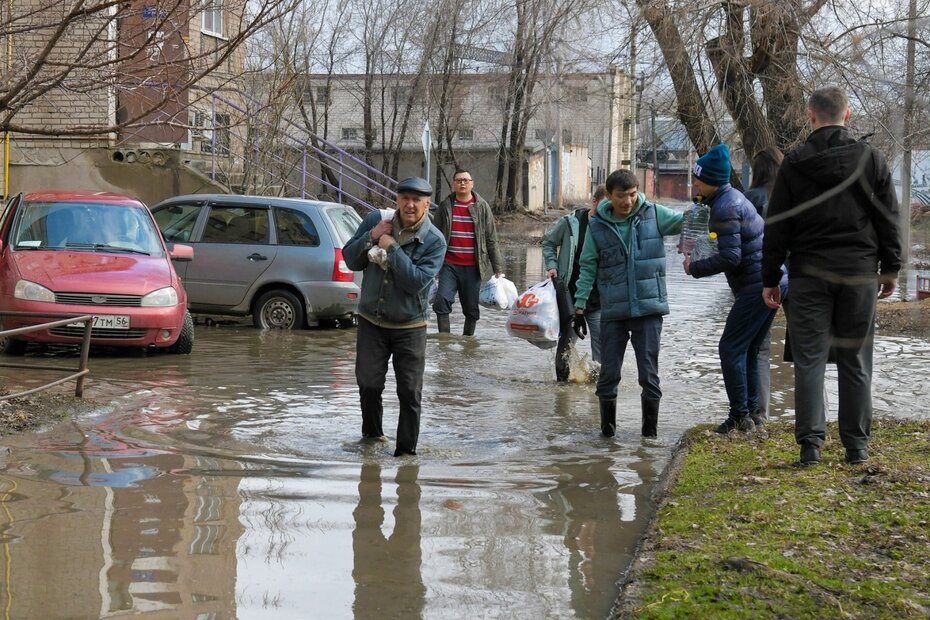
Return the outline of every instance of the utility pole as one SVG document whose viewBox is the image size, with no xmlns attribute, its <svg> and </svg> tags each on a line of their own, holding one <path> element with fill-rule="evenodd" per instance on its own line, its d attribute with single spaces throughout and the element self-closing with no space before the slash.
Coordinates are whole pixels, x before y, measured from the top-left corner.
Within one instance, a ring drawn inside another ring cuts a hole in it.
<svg viewBox="0 0 930 620">
<path fill-rule="evenodd" d="M 909 6 L 908 29 L 908 39 L 906 45 L 906 68 L 905 103 L 903 129 L 903 154 L 901 171 L 902 197 L 900 208 L 900 231 L 902 242 L 902 262 L 906 267 L 910 260 L 911 183 L 914 107 L 915 109 L 915 51 L 916 29 L 916 0 L 910 0 Z"/>
<path fill-rule="evenodd" d="M 653 200 L 658 200 L 659 196 L 659 175 L 657 149 L 656 118 L 656 110 L 654 104 L 650 104 L 651 114 L 652 151 L 653 175 L 653 184 L 654 188 L 653 192 Z"/>
<path fill-rule="evenodd" d="M 637 131 L 636 120 L 635 100 L 636 90 L 636 70 L 637 44 L 636 29 L 635 25 L 631 28 L 630 39 L 629 103 L 630 116 L 629 119 L 630 124 L 629 139 L 629 163 L 630 169 L 635 175 L 636 171 L 636 135 Z"/>
</svg>

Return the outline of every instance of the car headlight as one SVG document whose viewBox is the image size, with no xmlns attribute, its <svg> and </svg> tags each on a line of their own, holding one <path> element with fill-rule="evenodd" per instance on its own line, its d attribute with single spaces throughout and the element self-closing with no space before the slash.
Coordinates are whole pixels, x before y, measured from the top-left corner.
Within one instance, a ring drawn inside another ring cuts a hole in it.
<svg viewBox="0 0 930 620">
<path fill-rule="evenodd" d="M 55 303 L 55 295 L 51 290 L 37 283 L 26 280 L 19 280 L 16 284 L 14 290 L 14 297 L 22 300 L 46 302 Z"/>
<path fill-rule="evenodd" d="M 178 304 L 178 296 L 176 290 L 172 287 L 166 287 L 152 292 L 142 297 L 141 304 L 144 307 L 161 307 L 174 306 Z"/>
</svg>

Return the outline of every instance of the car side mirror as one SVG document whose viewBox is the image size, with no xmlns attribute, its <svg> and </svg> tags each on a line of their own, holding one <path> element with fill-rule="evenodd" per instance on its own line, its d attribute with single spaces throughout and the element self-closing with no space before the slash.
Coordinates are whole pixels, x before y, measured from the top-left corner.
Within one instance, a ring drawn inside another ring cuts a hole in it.
<svg viewBox="0 0 930 620">
<path fill-rule="evenodd" d="M 193 260 L 194 256 L 194 248 L 188 245 L 178 244 L 174 244 L 172 248 L 169 249 L 169 255 L 171 260 L 181 262 L 189 262 Z"/>
</svg>

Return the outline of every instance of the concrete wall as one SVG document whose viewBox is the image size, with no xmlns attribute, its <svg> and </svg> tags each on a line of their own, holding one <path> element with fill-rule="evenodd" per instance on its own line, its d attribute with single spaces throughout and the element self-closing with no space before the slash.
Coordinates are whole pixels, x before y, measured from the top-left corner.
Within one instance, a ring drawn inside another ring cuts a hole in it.
<svg viewBox="0 0 930 620">
<path fill-rule="evenodd" d="M 88 149 L 58 150 L 55 160 L 28 164 L 15 164 L 11 166 L 11 194 L 48 189 L 83 189 L 114 192 L 137 197 L 150 206 L 163 199 L 180 194 L 194 193 L 227 192 L 224 185 L 212 182 L 207 176 L 181 162 L 181 152 L 173 149 L 122 149 L 92 148 Z"/>
</svg>

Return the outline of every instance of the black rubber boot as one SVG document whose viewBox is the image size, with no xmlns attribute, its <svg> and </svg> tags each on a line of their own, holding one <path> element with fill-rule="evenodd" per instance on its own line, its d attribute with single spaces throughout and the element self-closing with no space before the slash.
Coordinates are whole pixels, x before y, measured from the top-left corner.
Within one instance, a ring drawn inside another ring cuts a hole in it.
<svg viewBox="0 0 930 620">
<path fill-rule="evenodd" d="M 657 437 L 657 424 L 660 400 L 641 398 L 642 408 L 642 436 L 653 438 Z"/>
<path fill-rule="evenodd" d="M 601 427 L 601 431 L 604 436 L 611 437 L 615 435 L 616 421 L 616 399 L 603 399 L 599 399 Z"/>
<path fill-rule="evenodd" d="M 438 330 L 439 333 L 450 333 L 450 319 L 448 314 L 436 314 L 437 318 Z"/>
<path fill-rule="evenodd" d="M 477 320 L 466 318 L 463 330 L 463 336 L 473 336 L 475 333 Z"/>
</svg>

